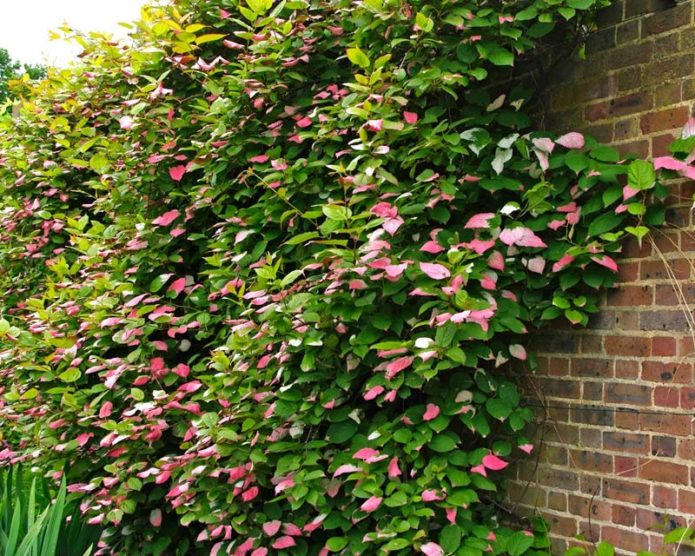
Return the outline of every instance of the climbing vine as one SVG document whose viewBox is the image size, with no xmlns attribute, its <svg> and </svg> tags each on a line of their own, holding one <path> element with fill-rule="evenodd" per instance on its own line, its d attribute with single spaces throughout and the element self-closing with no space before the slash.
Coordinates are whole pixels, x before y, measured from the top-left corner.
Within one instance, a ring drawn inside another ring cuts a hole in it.
<svg viewBox="0 0 695 556">
<path fill-rule="evenodd" d="M 549 554 L 544 530 L 499 519 L 497 508 L 505 468 L 535 449 L 523 430 L 533 416 L 504 370 L 509 360 L 533 361 L 524 347 L 528 331 L 562 318 L 581 326 L 596 309 L 600 290 L 613 284 L 622 240 L 631 235 L 641 239 L 664 215 L 656 200 L 666 195 L 650 162 L 622 160 L 616 151 L 576 132 L 558 136 L 533 131 L 526 104 L 533 92 L 517 87 L 500 96 L 490 93 L 497 78 L 528 57 L 544 36 L 588 23 L 606 0 L 411 0 L 209 0 L 177 0 L 173 6 L 146 8 L 133 28 L 133 45 L 119 45 L 102 38 L 75 37 L 85 49 L 81 67 L 52 71 L 41 84 L 17 83 L 18 115 L 0 120 L 0 286 L 6 292 L 0 305 L 0 414 L 3 424 L 0 463 L 32 462 L 67 480 L 89 521 L 105 526 L 104 549 L 121 554 L 413 554 Z"/>
</svg>

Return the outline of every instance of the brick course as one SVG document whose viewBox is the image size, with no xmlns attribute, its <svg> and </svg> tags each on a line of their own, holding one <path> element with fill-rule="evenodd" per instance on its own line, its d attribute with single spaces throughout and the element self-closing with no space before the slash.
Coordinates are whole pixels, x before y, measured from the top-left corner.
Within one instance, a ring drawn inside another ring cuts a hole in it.
<svg viewBox="0 0 695 556">
<path fill-rule="evenodd" d="M 538 441 L 543 440 L 537 462 L 523 462 L 510 492 L 510 499 L 521 511 L 541 513 L 552 526 L 553 555 L 583 542 L 574 537 L 580 533 L 587 541 L 602 539 L 615 543 L 618 555 L 633 554 L 640 550 L 661 551 L 661 535 L 655 525 L 668 528 L 695 523 L 695 377 L 693 371 L 695 352 L 690 326 L 695 322 L 695 272 L 695 229 L 691 209 L 695 183 L 670 183 L 666 226 L 642 246 L 633 241 L 626 246 L 620 263 L 619 286 L 607 294 L 600 314 L 593 317 L 587 330 L 557 329 L 534 340 L 540 368 L 531 378 L 550 410 L 537 426 Z M 586 60 L 563 64 L 559 75 L 550 80 L 538 121 L 553 132 L 582 131 L 621 149 L 647 158 L 666 155 L 668 145 L 695 110 L 695 0 L 617 0 L 599 15 L 599 29 L 588 39 Z"/>
</svg>

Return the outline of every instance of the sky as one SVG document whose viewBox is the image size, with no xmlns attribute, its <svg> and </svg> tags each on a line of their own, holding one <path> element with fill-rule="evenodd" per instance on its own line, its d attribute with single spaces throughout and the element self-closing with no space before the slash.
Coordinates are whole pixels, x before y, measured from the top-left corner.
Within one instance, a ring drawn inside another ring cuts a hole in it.
<svg viewBox="0 0 695 556">
<path fill-rule="evenodd" d="M 56 29 L 66 22 L 75 28 L 85 31 L 96 31 L 113 33 L 116 38 L 127 36 L 128 30 L 117 24 L 138 19 L 140 8 L 146 0 L 0 0 L 0 47 L 8 50 L 12 59 L 34 64 L 64 65 L 79 53 L 79 48 L 62 42 L 49 40 L 49 31 Z"/>
</svg>

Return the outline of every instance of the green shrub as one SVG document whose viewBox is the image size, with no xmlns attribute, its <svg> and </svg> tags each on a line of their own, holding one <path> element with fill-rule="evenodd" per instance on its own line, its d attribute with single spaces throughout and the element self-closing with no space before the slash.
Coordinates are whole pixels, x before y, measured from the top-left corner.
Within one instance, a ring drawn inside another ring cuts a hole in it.
<svg viewBox="0 0 695 556">
<path fill-rule="evenodd" d="M 52 71 L 41 85 L 21 84 L 19 116 L 0 123 L 0 286 L 7 292 L 0 307 L 0 370 L 5 442 L 0 461 L 31 459 L 50 471 L 66 469 L 70 492 L 83 493 L 86 517 L 107 527 L 103 541 L 116 553 L 327 554 L 548 554 L 546 534 L 500 524 L 497 505 L 504 468 L 534 448 L 522 433 L 533 414 L 503 370 L 509 359 L 533 363 L 523 344 L 528 330 L 561 318 L 582 326 L 597 309 L 600 288 L 613 285 L 621 241 L 630 234 L 640 238 L 664 217 L 662 208 L 645 205 L 645 194 L 666 195 L 650 163 L 622 163 L 617 152 L 577 133 L 556 137 L 531 131 L 521 87 L 491 98 L 489 76 L 533 55 L 537 41 L 567 19 L 580 29 L 606 0 L 526 0 L 517 2 L 364 0 L 210 1 L 179 0 L 174 7 L 149 7 L 134 28 L 132 48 L 82 36 L 84 68 Z"/>
</svg>

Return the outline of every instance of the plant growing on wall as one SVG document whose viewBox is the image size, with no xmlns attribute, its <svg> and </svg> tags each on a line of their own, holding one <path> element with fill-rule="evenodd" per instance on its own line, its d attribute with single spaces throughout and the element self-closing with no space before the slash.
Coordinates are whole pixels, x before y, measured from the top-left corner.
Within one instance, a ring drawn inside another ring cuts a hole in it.
<svg viewBox="0 0 695 556">
<path fill-rule="evenodd" d="M 532 0 L 520 2 L 363 0 L 210 1 L 178 0 L 174 6 L 147 8 L 133 30 L 132 48 L 78 36 L 85 49 L 83 68 L 53 71 L 41 84 L 20 84 L 20 115 L 0 122 L 0 281 L 4 290 L 0 324 L 2 463 L 34 461 L 55 472 L 67 468 L 69 493 L 81 493 L 88 522 L 107 527 L 103 542 L 117 553 L 344 554 L 548 554 L 546 534 L 502 521 L 496 505 L 504 469 L 534 449 L 522 431 L 533 415 L 503 370 L 508 361 L 531 359 L 524 346 L 527 330 L 563 319 L 582 326 L 597 308 L 598 291 L 614 282 L 621 241 L 631 234 L 641 239 L 664 215 L 645 195 L 665 196 L 651 163 L 621 160 L 617 152 L 575 132 L 558 137 L 531 131 L 522 88 L 490 95 L 492 78 L 533 54 L 535 44 L 565 20 L 580 27 L 605 0 Z"/>
</svg>

